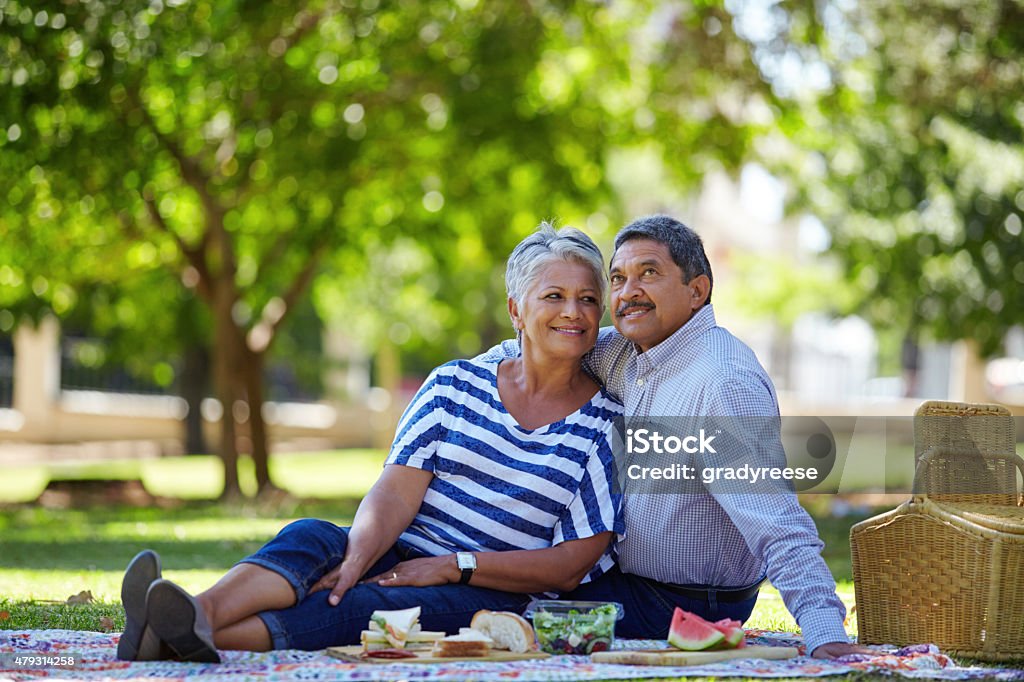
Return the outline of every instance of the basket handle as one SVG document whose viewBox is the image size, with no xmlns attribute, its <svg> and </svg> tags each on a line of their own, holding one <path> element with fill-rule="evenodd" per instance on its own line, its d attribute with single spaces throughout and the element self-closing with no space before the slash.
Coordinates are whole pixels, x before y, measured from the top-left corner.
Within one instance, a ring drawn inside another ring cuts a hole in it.
<svg viewBox="0 0 1024 682">
<path fill-rule="evenodd" d="M 932 447 L 919 458 L 915 471 L 913 490 L 913 496 L 927 497 L 931 492 L 927 489 L 921 489 L 921 485 L 926 487 L 926 474 L 929 466 L 939 457 L 959 456 L 986 459 L 1003 459 L 1011 461 L 1024 481 L 1024 460 L 1014 452 L 999 453 L 964 452 L 946 447 Z M 1015 474 L 1013 495 L 1016 500 L 1016 506 L 1024 507 L 1024 488 L 1018 489 Z"/>
</svg>

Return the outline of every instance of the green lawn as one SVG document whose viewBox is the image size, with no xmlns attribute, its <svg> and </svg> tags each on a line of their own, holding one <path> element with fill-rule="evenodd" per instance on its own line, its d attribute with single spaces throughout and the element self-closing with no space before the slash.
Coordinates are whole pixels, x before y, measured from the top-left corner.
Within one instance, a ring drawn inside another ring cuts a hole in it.
<svg viewBox="0 0 1024 682">
<path fill-rule="evenodd" d="M 215 456 L 190 456 L 146 460 L 119 459 L 90 462 L 63 462 L 49 465 L 5 466 L 0 481 L 0 503 L 23 503 L 35 501 L 51 479 L 67 480 L 82 479 L 140 479 L 150 494 L 188 500 L 215 499 L 223 487 L 223 470 Z M 366 492 L 379 475 L 386 453 L 379 450 L 353 449 L 341 451 L 284 454 L 270 457 L 271 477 L 276 484 L 303 498 L 359 497 Z M 255 488 L 255 478 L 252 472 L 251 460 L 243 457 L 240 472 L 242 488 L 250 494 Z"/>
<path fill-rule="evenodd" d="M 0 613 L 7 610 L 9 617 L 0 621 L 0 628 L 13 629 L 40 627 L 103 630 L 100 618 L 112 618 L 115 630 L 123 627 L 119 590 L 124 567 L 139 549 L 150 546 L 161 554 L 165 576 L 196 592 L 209 586 L 238 559 L 254 550 L 291 520 L 308 516 L 327 518 L 343 524 L 351 520 L 357 503 L 356 498 L 341 498 L 333 502 L 287 504 L 272 509 L 256 505 L 228 506 L 207 502 L 189 502 L 172 509 L 126 507 L 52 510 L 23 506 L 0 509 Z M 86 606 L 69 606 L 62 604 L 69 596 L 89 590 L 96 602 Z"/>
<path fill-rule="evenodd" d="M 209 502 L 190 502 L 173 509 L 100 508 L 57 510 L 23 506 L 0 509 L 0 612 L 7 611 L 10 617 L 0 621 L 0 629 L 40 628 L 105 629 L 101 618 L 110 618 L 115 630 L 124 627 L 118 598 L 123 567 L 140 548 L 150 547 L 161 553 L 165 576 L 193 592 L 207 588 L 239 558 L 253 551 L 291 520 L 308 516 L 327 518 L 343 525 L 350 521 L 358 500 L 345 497 L 336 501 L 292 504 L 271 509 L 254 505 L 229 507 Z M 796 626 L 775 589 L 764 589 L 749 625 L 763 628 L 793 630 Z M 61 602 L 85 589 L 92 593 L 95 603 L 85 606 L 68 606 Z M 840 596 L 850 606 L 853 599 L 852 582 L 840 573 Z M 825 530 L 841 534 L 850 521 L 828 521 Z"/>
<path fill-rule="evenodd" d="M 165 575 L 193 592 L 208 587 L 239 558 L 253 551 L 291 520 L 308 516 L 327 518 L 342 524 L 350 522 L 358 500 L 377 477 L 385 454 L 379 451 L 355 450 L 282 455 L 272 458 L 271 472 L 275 482 L 306 502 L 286 501 L 269 507 L 258 503 L 226 506 L 213 501 L 222 480 L 217 462 L 208 456 L 141 461 L 115 461 L 98 464 L 63 464 L 49 468 L 25 467 L 5 471 L 0 484 L 0 523 L 0 614 L 0 628 L 12 629 L 44 627 L 99 630 L 124 627 L 118 598 L 123 567 L 140 548 L 151 547 L 162 555 Z M 62 479 L 87 478 L 140 478 L 152 494 L 184 500 L 169 508 L 94 507 L 81 509 L 46 509 L 23 502 L 36 497 L 51 477 Z M 827 497 L 808 498 L 826 545 L 825 557 L 839 582 L 839 594 L 850 607 L 853 602 L 848 539 L 849 526 L 869 514 L 833 520 L 827 514 Z M 797 627 L 774 588 L 765 588 L 749 624 L 753 627 L 793 630 Z M 68 596 L 89 590 L 95 601 L 89 605 L 65 605 Z M 242 480 L 251 487 L 251 470 Z"/>
</svg>

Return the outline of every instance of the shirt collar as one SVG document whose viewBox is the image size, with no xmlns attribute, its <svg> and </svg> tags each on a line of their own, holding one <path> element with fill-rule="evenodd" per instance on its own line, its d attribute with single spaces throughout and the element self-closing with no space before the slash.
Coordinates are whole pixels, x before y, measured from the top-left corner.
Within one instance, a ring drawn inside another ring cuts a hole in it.
<svg viewBox="0 0 1024 682">
<path fill-rule="evenodd" d="M 660 366 L 666 362 L 705 332 L 717 326 L 712 304 L 706 304 L 675 332 L 659 344 L 645 352 L 640 352 L 639 348 L 634 345 L 637 355 L 638 362 L 644 365 L 648 365 L 652 368 Z"/>
</svg>

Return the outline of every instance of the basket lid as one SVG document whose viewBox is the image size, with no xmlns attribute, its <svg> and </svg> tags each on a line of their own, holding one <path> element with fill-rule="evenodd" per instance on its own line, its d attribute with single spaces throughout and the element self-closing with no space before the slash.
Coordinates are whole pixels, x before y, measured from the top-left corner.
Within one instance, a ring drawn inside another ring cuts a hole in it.
<svg viewBox="0 0 1024 682">
<path fill-rule="evenodd" d="M 1024 507 L 1005 505 L 983 504 L 960 502 L 953 503 L 939 502 L 932 500 L 936 505 L 948 513 L 957 515 L 980 526 L 993 530 L 1014 535 L 1024 535 Z"/>
</svg>

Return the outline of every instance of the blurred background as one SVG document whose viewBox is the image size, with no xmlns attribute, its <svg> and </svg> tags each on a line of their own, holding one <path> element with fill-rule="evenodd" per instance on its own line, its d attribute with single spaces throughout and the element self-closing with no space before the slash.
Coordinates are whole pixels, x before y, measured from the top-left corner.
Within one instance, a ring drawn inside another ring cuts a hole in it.
<svg viewBox="0 0 1024 682">
<path fill-rule="evenodd" d="M 615 231 L 637 215 L 665 211 L 702 234 L 714 269 L 718 321 L 752 346 L 776 383 L 784 415 L 910 415 L 923 398 L 999 402 L 1024 415 L 1024 8 L 1016 1 L 775 1 L 321 0 L 123 0 L 0 2 L 0 467 L 0 498 L 32 500 L 63 462 L 101 462 L 98 477 L 118 478 L 118 462 L 161 461 L 152 481 L 173 480 L 177 455 L 212 455 L 208 467 L 183 469 L 174 492 L 232 496 L 287 488 L 287 466 L 274 467 L 272 456 L 348 448 L 387 448 L 401 410 L 431 368 L 454 357 L 473 356 L 510 335 L 502 276 L 509 250 L 545 218 L 582 228 L 609 254 Z"/>
</svg>

